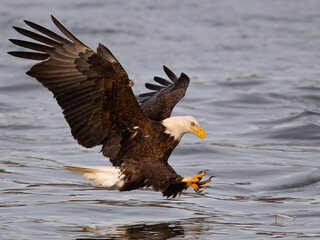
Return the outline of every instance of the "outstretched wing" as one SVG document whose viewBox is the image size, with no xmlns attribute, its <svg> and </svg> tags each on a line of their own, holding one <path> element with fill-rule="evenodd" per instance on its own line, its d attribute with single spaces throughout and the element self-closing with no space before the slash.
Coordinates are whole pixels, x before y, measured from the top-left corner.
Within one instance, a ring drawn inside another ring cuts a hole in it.
<svg viewBox="0 0 320 240">
<path fill-rule="evenodd" d="M 70 126 L 73 137 L 84 147 L 91 147 L 102 144 L 106 150 L 103 155 L 112 158 L 119 152 L 123 132 L 149 120 L 142 111 L 129 85 L 129 79 L 125 71 L 117 60 L 107 48 L 100 44 L 96 53 L 80 41 L 75 37 L 60 23 L 52 16 L 52 20 L 58 28 L 67 38 L 61 36 L 37 24 L 27 21 L 24 22 L 39 33 L 34 32 L 18 27 L 13 28 L 23 35 L 39 42 L 37 43 L 22 40 L 10 39 L 11 42 L 19 46 L 36 51 L 18 51 L 8 52 L 12 55 L 17 57 L 44 61 L 36 64 L 26 73 L 35 78 L 53 93 L 58 103 L 61 107 L 66 120 Z"/>
<path fill-rule="evenodd" d="M 182 72 L 179 78 L 169 69 L 165 66 L 163 66 L 165 72 L 171 81 L 171 82 L 163 78 L 155 76 L 153 80 L 162 85 L 159 85 L 148 83 L 145 84 L 146 88 L 155 91 L 141 94 L 140 93 L 139 97 L 148 97 L 140 101 L 142 110 L 150 119 L 158 121 L 162 121 L 166 118 L 170 117 L 172 111 L 175 106 L 184 96 L 188 87 L 190 80 L 188 76 L 183 73 Z"/>
</svg>

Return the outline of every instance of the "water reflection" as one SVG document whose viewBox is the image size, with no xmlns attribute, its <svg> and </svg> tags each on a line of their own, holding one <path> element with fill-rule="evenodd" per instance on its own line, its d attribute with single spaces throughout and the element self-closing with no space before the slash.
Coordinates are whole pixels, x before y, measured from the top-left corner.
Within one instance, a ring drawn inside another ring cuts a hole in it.
<svg viewBox="0 0 320 240">
<path fill-rule="evenodd" d="M 155 224 L 145 224 L 127 225 L 115 227 L 100 228 L 98 227 L 90 227 L 84 226 L 81 231 L 83 232 L 90 233 L 90 236 L 85 236 L 77 239 L 81 240 L 86 239 L 146 239 L 153 239 L 157 240 L 168 239 L 174 237 L 180 236 L 184 236 L 185 232 L 184 227 L 176 223 L 159 223 Z"/>
</svg>

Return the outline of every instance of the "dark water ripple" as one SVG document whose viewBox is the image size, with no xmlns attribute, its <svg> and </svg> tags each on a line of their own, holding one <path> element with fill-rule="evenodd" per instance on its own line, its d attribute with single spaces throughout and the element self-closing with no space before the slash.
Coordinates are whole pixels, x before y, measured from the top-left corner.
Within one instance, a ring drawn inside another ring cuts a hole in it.
<svg viewBox="0 0 320 240">
<path fill-rule="evenodd" d="M 172 1 L 151 2 L 146 0 L 130 1 L 58 1 L 44 2 L 40 0 L 3 1 L 0 11 L 1 42 L 0 65 L 1 74 L 0 92 L 0 239 L 235 239 L 304 238 L 315 239 L 320 237 L 320 93 L 319 42 L 320 36 L 319 21 L 320 4 L 317 0 L 299 1 L 270 1 L 236 0 L 216 2 Z M 163 75 L 161 67 L 164 63 L 178 72 L 183 71 L 193 79 L 187 95 L 175 109 L 174 115 L 190 114 L 196 116 L 208 134 L 203 142 L 189 135 L 185 136 L 169 161 L 182 176 L 190 176 L 203 169 L 210 169 L 209 174 L 215 176 L 210 188 L 199 194 L 188 191 L 177 199 L 163 199 L 160 194 L 147 189 L 123 193 L 98 188 L 76 174 L 65 171 L 63 165 L 103 165 L 108 161 L 99 154 L 99 148 L 85 149 L 75 143 L 58 107 L 50 94 L 32 79 L 24 75 L 31 63 L 8 56 L 5 52 L 14 49 L 7 39 L 18 37 L 10 25 L 23 26 L 22 20 L 27 19 L 51 26 L 49 14 L 54 14 L 84 42 L 93 48 L 100 42 L 106 44 L 115 54 L 136 84 L 134 89 L 135 93 L 143 92 L 143 84 L 155 75 Z"/>
</svg>

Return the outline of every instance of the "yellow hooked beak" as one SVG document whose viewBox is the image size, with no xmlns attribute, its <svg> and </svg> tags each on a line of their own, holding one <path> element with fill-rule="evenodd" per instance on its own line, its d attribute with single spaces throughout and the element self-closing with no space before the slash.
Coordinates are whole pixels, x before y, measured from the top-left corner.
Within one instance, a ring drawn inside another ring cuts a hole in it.
<svg viewBox="0 0 320 240">
<path fill-rule="evenodd" d="M 196 134 L 199 138 L 204 139 L 205 135 L 205 131 L 201 128 L 196 128 L 198 129 L 194 128 L 191 127 L 190 129 L 195 133 L 193 134 Z"/>
</svg>

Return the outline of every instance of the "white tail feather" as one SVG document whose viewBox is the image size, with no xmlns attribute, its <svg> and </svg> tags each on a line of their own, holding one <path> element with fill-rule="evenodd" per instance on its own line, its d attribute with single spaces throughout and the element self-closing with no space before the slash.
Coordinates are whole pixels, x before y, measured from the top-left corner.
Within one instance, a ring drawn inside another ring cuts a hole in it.
<svg viewBox="0 0 320 240">
<path fill-rule="evenodd" d="M 121 173 L 121 172 L 120 168 L 116 167 L 96 166 L 81 167 L 77 166 L 65 166 L 66 169 L 70 171 L 82 174 L 84 178 L 91 180 L 97 185 L 103 187 L 113 188 L 118 189 L 122 187 L 124 183 L 123 177 L 124 177 Z"/>
</svg>

